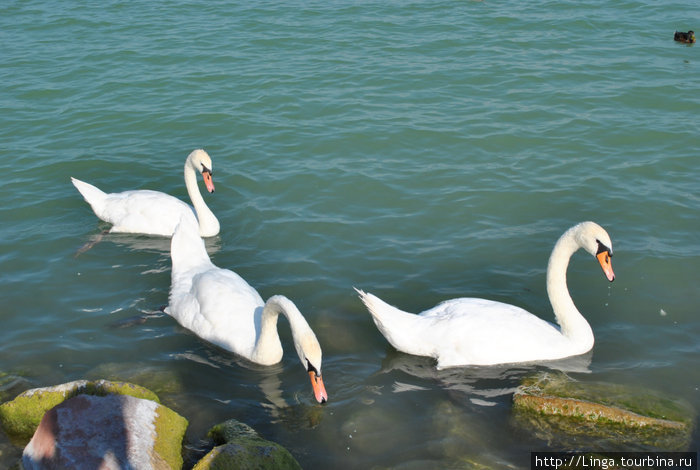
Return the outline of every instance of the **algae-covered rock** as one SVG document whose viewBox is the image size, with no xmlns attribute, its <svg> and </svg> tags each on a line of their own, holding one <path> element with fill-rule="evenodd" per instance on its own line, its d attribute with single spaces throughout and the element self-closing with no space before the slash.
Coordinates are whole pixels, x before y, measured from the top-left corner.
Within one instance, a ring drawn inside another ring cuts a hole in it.
<svg viewBox="0 0 700 470">
<path fill-rule="evenodd" d="M 250 426 L 244 423 L 234 419 L 229 420 L 214 426 L 208 431 L 207 436 L 212 439 L 215 445 L 220 445 L 234 441 L 238 439 L 261 439 L 261 436 Z"/>
<path fill-rule="evenodd" d="M 22 462 L 25 470 L 38 470 L 60 468 L 69 468 L 75 470 L 91 470 L 97 468 L 137 468 L 145 470 L 169 470 L 182 468 L 181 444 L 188 422 L 173 411 L 153 401 L 126 395 L 111 394 L 103 396 L 81 394 L 65 401 L 46 412 L 32 439 L 23 451 Z"/>
<path fill-rule="evenodd" d="M 160 404 L 156 410 L 156 416 L 154 422 L 156 438 L 154 450 L 164 461 L 168 463 L 171 469 L 177 469 L 181 468 L 183 464 L 182 447 L 182 441 L 187 428 L 189 424 L 188 420 L 169 408 Z"/>
<path fill-rule="evenodd" d="M 687 448 L 690 442 L 695 411 L 687 404 L 662 396 L 656 392 L 607 383 L 577 382 L 562 373 L 543 372 L 525 379 L 513 396 L 514 417 L 519 425 L 532 429 L 542 439 L 560 444 L 573 443 L 580 447 L 587 437 L 599 447 L 604 444 L 617 448 L 628 450 L 632 448 L 643 450 L 654 449 L 679 451 Z"/>
<path fill-rule="evenodd" d="M 104 396 L 110 394 L 127 395 L 159 402 L 158 397 L 151 391 L 137 385 L 124 382 L 113 382 L 102 380 L 93 381 L 80 380 L 50 387 L 27 390 L 19 395 L 13 400 L 0 404 L 0 423 L 7 434 L 14 442 L 23 445 L 31 438 L 40 422 L 46 411 L 72 397 L 81 394 Z"/>
<path fill-rule="evenodd" d="M 218 445 L 194 466 L 193 470 L 221 470 L 238 469 L 242 470 L 255 469 L 261 470 L 268 469 L 289 469 L 300 470 L 301 466 L 287 450 L 278 444 L 264 439 L 253 429 L 249 426 L 236 420 L 230 420 L 213 427 L 207 435 Z"/>
</svg>

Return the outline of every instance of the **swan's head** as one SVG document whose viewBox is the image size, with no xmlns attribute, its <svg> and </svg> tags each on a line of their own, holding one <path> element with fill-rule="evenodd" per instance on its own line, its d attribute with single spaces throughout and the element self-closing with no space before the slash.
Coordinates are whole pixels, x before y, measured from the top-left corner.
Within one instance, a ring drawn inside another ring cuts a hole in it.
<svg viewBox="0 0 700 470">
<path fill-rule="evenodd" d="M 202 149 L 196 149 L 190 153 L 187 159 L 187 163 L 196 171 L 202 174 L 203 179 L 208 192 L 213 193 L 215 190 L 212 178 L 212 160 L 208 153 Z"/>
<path fill-rule="evenodd" d="M 613 254 L 612 243 L 608 233 L 599 225 L 593 222 L 583 222 L 575 227 L 576 239 L 579 245 L 592 255 L 596 257 L 602 268 L 604 273 L 611 283 L 615 278 L 611 263 L 611 258 Z"/>
<path fill-rule="evenodd" d="M 315 398 L 320 403 L 325 403 L 328 399 L 327 393 L 322 379 L 321 372 L 322 353 L 320 345 L 314 333 L 309 329 L 307 333 L 302 334 L 298 342 L 295 340 L 295 346 L 300 359 L 302 363 L 305 367 L 310 378 L 311 383 Z"/>
<path fill-rule="evenodd" d="M 316 336 L 301 313 L 293 302 L 283 295 L 276 295 L 269 298 L 264 308 L 271 308 L 275 309 L 279 312 L 284 312 L 291 326 L 294 345 L 299 358 L 303 366 L 309 375 L 315 398 L 320 403 L 325 403 L 328 399 L 327 393 L 321 376 L 322 354 L 321 348 Z"/>
</svg>

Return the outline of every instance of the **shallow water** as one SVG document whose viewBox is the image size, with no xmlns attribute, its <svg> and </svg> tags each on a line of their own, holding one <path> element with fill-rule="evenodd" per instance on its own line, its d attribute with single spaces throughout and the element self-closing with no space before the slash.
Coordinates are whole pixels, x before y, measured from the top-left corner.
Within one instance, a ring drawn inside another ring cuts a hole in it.
<svg viewBox="0 0 700 470">
<path fill-rule="evenodd" d="M 577 380 L 606 381 L 657 390 L 700 407 L 700 294 L 697 287 L 700 262 L 699 64 L 697 47 L 673 43 L 673 30 L 698 29 L 700 13 L 693 2 L 586 2 L 511 2 L 253 3 L 139 3 L 11 2 L 0 7 L 0 168 L 2 175 L 0 223 L 0 374 L 1 400 L 27 389 L 82 378 L 128 379 L 155 389 L 164 403 L 189 418 L 188 460 L 194 457 L 209 426 L 234 416 L 287 447 L 305 468 L 339 467 L 443 468 L 481 461 L 497 467 L 528 468 L 531 450 L 565 450 L 518 427 L 511 419 L 510 395 L 522 376 L 543 366 L 435 370 L 431 360 L 396 353 L 379 333 L 351 287 L 363 288 L 406 310 L 419 312 L 453 296 L 477 296 L 515 304 L 552 321 L 544 286 L 546 259 L 559 234 L 579 220 L 596 220 L 613 238 L 616 281 L 608 285 L 593 259 L 577 253 L 568 270 L 572 296 L 593 327 L 597 341 L 584 372 L 570 372 Z M 242 275 L 265 298 L 278 293 L 289 296 L 306 316 L 324 348 L 323 374 L 330 401 L 316 406 L 284 321 L 279 322 L 286 353 L 281 365 L 266 368 L 252 365 L 195 337 L 158 309 L 167 302 L 170 274 L 168 239 L 112 234 L 78 257 L 75 252 L 109 226 L 98 221 L 68 179 L 73 175 L 109 191 L 150 187 L 187 199 L 182 180 L 183 159 L 195 147 L 205 147 L 213 157 L 216 193 L 205 198 L 223 226 L 220 235 L 206 242 L 213 261 Z M 0 466 L 10 465 L 21 451 L 0 440 Z"/>
</svg>

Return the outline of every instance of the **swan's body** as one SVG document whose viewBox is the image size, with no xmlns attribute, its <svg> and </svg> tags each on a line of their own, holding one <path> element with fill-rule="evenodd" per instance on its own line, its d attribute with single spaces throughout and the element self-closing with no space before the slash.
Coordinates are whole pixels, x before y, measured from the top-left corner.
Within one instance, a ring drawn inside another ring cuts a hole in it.
<svg viewBox="0 0 700 470">
<path fill-rule="evenodd" d="M 71 177 L 72 182 L 92 208 L 98 218 L 112 224 L 110 232 L 117 233 L 138 233 L 171 237 L 181 218 L 191 219 L 199 225 L 200 236 L 209 237 L 219 234 L 220 224 L 201 196 L 197 183 L 196 172 L 201 172 L 208 191 L 215 192 L 212 180 L 212 162 L 207 152 L 198 148 L 188 155 L 184 168 L 184 176 L 186 187 L 194 208 L 194 213 L 189 205 L 173 196 L 160 192 L 148 190 L 135 190 L 116 193 L 106 193 L 90 184 Z"/>
<path fill-rule="evenodd" d="M 374 295 L 358 291 L 379 330 L 397 350 L 411 354 L 437 358 L 439 368 L 467 365 L 489 365 L 554 360 L 586 353 L 593 347 L 594 337 L 590 326 L 574 305 L 566 285 L 566 273 L 569 259 L 580 247 L 597 257 L 609 281 L 615 280 L 611 265 L 612 244 L 606 230 L 592 222 L 584 222 L 571 228 L 560 237 L 551 254 L 547 271 L 547 290 L 559 327 L 547 322 L 516 306 L 477 298 L 460 298 L 446 301 L 417 315 L 404 312 L 386 303 Z"/>
<path fill-rule="evenodd" d="M 282 359 L 283 351 L 277 328 L 278 314 L 283 314 L 289 322 L 295 347 L 302 363 L 309 374 L 316 399 L 322 403 L 328 400 L 321 376 L 322 353 L 318 340 L 303 316 L 291 300 L 281 295 L 272 296 L 264 303 L 258 292 L 236 273 L 216 267 L 208 257 L 203 240 L 196 234 L 196 227 L 189 221 L 183 221 L 176 229 L 171 242 L 172 278 L 169 302 L 166 312 L 173 317 L 183 326 L 208 341 L 235 353 L 257 364 L 268 365 L 276 364 Z"/>
</svg>

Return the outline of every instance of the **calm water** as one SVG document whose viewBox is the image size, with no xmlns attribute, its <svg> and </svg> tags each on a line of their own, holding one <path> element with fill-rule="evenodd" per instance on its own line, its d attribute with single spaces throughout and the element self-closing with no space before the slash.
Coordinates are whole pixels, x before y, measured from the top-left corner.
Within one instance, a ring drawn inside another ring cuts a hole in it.
<svg viewBox="0 0 700 470">
<path fill-rule="evenodd" d="M 0 8 L 0 198 L 0 374 L 0 400 L 27 389 L 86 377 L 130 380 L 153 388 L 165 403 L 189 419 L 188 460 L 200 449 L 200 439 L 211 425 L 234 416 L 287 447 L 305 468 L 446 468 L 480 462 L 499 468 L 528 468 L 530 450 L 563 450 L 512 423 L 510 401 L 513 386 L 536 367 L 468 368 L 436 372 L 431 361 L 394 352 L 379 333 L 351 287 L 366 289 L 407 310 L 418 312 L 450 297 L 479 296 L 519 305 L 549 320 L 553 319 L 544 288 L 546 259 L 557 237 L 573 223 L 591 219 L 606 227 L 614 241 L 616 282 L 608 285 L 594 259 L 579 253 L 569 267 L 569 287 L 597 336 L 588 372 L 570 374 L 582 381 L 605 381 L 656 390 L 700 407 L 700 154 L 700 48 L 672 42 L 673 30 L 700 29 L 700 10 L 695 2 L 622 1 L 486 2 L 206 2 L 4 2 Z M 167 300 L 170 279 L 169 240 L 112 234 L 77 258 L 74 253 L 108 226 L 98 221 L 68 180 L 73 175 L 111 191 L 149 187 L 187 199 L 182 178 L 183 159 L 195 147 L 205 147 L 213 157 L 216 193 L 205 198 L 223 225 L 221 235 L 206 242 L 216 265 L 236 270 L 266 297 L 280 292 L 294 300 L 316 331 L 324 351 L 323 373 L 330 400 L 326 406 L 315 405 L 305 373 L 293 350 L 286 321 L 279 321 L 286 352 L 282 364 L 267 368 L 253 366 L 196 338 L 158 310 Z M 13 463 L 21 451 L 0 438 L 0 467 Z"/>
</svg>

